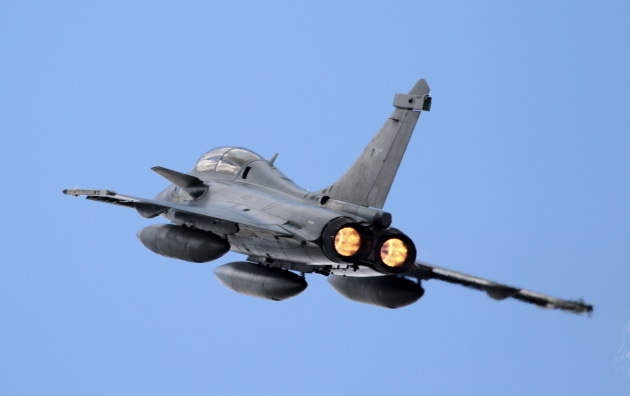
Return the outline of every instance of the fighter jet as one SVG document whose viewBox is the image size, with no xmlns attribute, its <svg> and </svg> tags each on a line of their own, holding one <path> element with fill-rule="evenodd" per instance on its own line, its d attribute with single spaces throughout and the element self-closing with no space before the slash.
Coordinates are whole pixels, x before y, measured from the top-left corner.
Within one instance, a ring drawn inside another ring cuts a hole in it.
<svg viewBox="0 0 630 396">
<path fill-rule="evenodd" d="M 246 260 L 221 265 L 213 271 L 220 282 L 235 292 L 271 300 L 282 300 L 296 296 L 307 288 L 305 274 L 319 274 L 325 276 L 336 291 L 350 300 L 382 307 L 397 308 L 412 304 L 424 296 L 423 282 L 435 279 L 483 291 L 496 300 L 512 298 L 541 307 L 558 309 L 574 313 L 591 313 L 594 307 L 581 301 L 561 299 L 469 275 L 416 260 L 416 248 L 411 238 L 392 226 L 392 216 L 383 207 L 420 114 L 431 110 L 432 100 L 427 82 L 421 78 L 407 94 L 396 94 L 393 103 L 395 110 L 350 168 L 339 180 L 322 190 L 311 192 L 298 186 L 273 165 L 277 155 L 268 160 L 249 150 L 239 147 L 222 147 L 206 152 L 187 174 L 157 166 L 151 169 L 172 183 L 153 199 L 140 198 L 107 190 L 65 189 L 64 194 L 133 208 L 144 218 L 163 217 L 170 223 L 148 226 L 137 233 L 138 238 L 151 251 L 164 256 L 191 262 L 206 262 L 217 260 L 229 251 L 246 255 Z"/>
</svg>

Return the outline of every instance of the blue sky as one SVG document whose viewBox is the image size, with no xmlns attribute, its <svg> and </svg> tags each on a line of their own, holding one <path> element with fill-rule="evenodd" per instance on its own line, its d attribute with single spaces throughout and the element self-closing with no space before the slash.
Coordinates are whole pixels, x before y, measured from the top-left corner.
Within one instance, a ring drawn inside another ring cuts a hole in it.
<svg viewBox="0 0 630 396">
<path fill-rule="evenodd" d="M 0 395 L 347 394 L 630 395 L 630 144 L 628 120 L 630 9 L 626 2 L 416 2 L 247 2 L 68 2 L 21 1 L 0 3 L 0 163 L 3 169 L 2 273 L 0 285 Z M 389 115 L 394 93 L 407 91 L 420 76 L 428 79 L 434 99 L 433 110 L 421 117 L 386 205 L 397 227 L 415 239 L 420 258 L 447 267 L 565 298 L 583 298 L 596 306 L 593 318 L 542 310 L 514 301 L 494 302 L 481 293 L 434 281 L 425 283 L 426 294 L 417 304 L 396 311 L 354 303 L 334 293 L 323 277 L 309 276 L 309 289 L 292 300 L 276 303 L 239 295 L 220 286 L 211 272 L 216 265 L 242 258 L 233 254 L 201 266 L 151 254 L 134 236 L 139 229 L 162 220 L 147 221 L 131 210 L 65 197 L 60 192 L 67 187 L 104 188 L 150 198 L 168 184 L 149 168 L 158 165 L 186 172 L 207 149 L 227 145 L 245 146 L 268 158 L 279 151 L 276 165 L 299 185 L 314 190 L 328 185 L 344 172 Z"/>
</svg>

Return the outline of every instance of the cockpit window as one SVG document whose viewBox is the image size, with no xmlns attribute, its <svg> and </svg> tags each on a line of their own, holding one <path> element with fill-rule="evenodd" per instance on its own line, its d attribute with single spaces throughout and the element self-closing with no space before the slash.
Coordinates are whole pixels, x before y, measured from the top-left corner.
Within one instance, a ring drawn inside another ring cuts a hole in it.
<svg viewBox="0 0 630 396">
<path fill-rule="evenodd" d="M 224 153 L 231 149 L 228 147 L 220 148 L 212 150 L 203 155 L 201 159 L 198 162 L 196 166 L 197 171 L 204 172 L 214 172 L 217 164 Z"/>
<path fill-rule="evenodd" d="M 260 160 L 262 157 L 250 151 L 240 148 L 225 147 L 212 150 L 205 154 L 198 162 L 196 166 L 197 171 L 204 172 L 214 172 L 231 175 L 238 174 L 243 165 L 254 160 Z"/>
<path fill-rule="evenodd" d="M 233 174 L 237 174 L 240 170 L 243 165 L 251 161 L 256 159 L 260 159 L 259 156 L 249 151 L 242 149 L 235 148 L 227 152 L 220 160 L 217 166 L 216 171 L 218 173 Z"/>
</svg>

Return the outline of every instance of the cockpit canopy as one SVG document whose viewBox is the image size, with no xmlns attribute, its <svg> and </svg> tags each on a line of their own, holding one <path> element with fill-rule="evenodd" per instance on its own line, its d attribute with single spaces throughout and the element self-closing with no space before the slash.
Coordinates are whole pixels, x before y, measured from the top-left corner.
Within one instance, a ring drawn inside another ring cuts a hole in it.
<svg viewBox="0 0 630 396">
<path fill-rule="evenodd" d="M 255 160 L 264 160 L 261 156 L 243 148 L 233 147 L 220 147 L 212 150 L 204 154 L 197 163 L 195 169 L 200 172 L 213 172 L 230 175 L 234 175 L 238 174 L 243 166 L 248 163 Z"/>
</svg>

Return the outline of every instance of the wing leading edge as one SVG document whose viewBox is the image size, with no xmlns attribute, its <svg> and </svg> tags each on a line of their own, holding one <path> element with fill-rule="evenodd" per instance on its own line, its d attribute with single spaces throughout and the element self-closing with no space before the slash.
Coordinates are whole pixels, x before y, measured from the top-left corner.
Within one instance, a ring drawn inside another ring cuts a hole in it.
<svg viewBox="0 0 630 396">
<path fill-rule="evenodd" d="M 580 300 L 566 300 L 499 283 L 478 277 L 420 262 L 418 262 L 405 274 L 423 280 L 435 279 L 459 285 L 486 292 L 488 296 L 496 300 L 503 300 L 507 298 L 512 298 L 544 308 L 558 309 L 578 314 L 586 313 L 590 315 L 593 310 L 593 306 Z"/>
<path fill-rule="evenodd" d="M 269 216 L 263 219 L 250 215 L 245 212 L 230 210 L 230 208 L 217 205 L 210 207 L 207 206 L 202 208 L 196 206 L 179 204 L 165 201 L 142 198 L 119 194 L 111 190 L 91 190 L 74 188 L 62 190 L 64 194 L 77 197 L 84 196 L 88 199 L 128 207 L 134 208 L 144 217 L 150 218 L 167 212 L 173 210 L 180 213 L 184 213 L 198 217 L 216 220 L 234 224 L 240 227 L 244 226 L 267 232 L 277 236 L 288 236 L 290 234 L 280 226 L 280 222 L 275 221 Z"/>
</svg>

